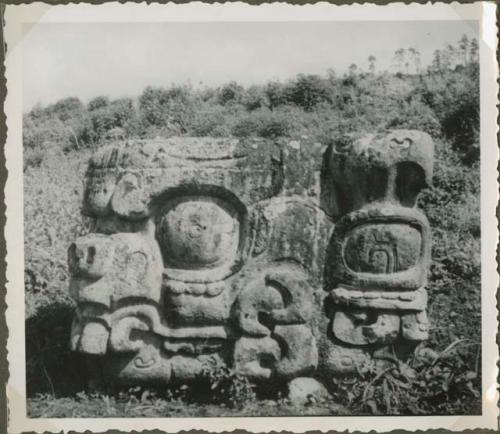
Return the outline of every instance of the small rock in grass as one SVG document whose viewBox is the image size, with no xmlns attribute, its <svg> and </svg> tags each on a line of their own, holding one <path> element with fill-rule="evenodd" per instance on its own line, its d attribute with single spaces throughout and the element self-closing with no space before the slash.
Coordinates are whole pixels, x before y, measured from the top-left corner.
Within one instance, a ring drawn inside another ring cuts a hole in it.
<svg viewBox="0 0 500 434">
<path fill-rule="evenodd" d="M 288 399 L 294 404 L 302 405 L 317 402 L 328 400 L 330 396 L 327 390 L 323 385 L 313 378 L 300 377 L 292 380 L 289 384 L 289 390 Z"/>
</svg>

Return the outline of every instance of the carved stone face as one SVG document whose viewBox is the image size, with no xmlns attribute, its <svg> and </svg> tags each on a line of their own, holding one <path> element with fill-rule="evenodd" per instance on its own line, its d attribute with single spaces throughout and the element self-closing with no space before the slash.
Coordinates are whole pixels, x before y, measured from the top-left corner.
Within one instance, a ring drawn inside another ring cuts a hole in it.
<svg viewBox="0 0 500 434">
<path fill-rule="evenodd" d="M 429 229 L 427 220 L 423 214 L 416 209 L 418 194 L 431 180 L 432 168 L 433 142 L 427 134 L 411 130 L 395 130 L 382 134 L 364 134 L 333 145 L 330 156 L 331 182 L 335 199 L 334 210 L 341 218 L 337 221 L 332 242 L 332 255 L 331 260 L 332 274 L 336 282 L 362 289 L 405 290 L 414 290 L 424 285 L 429 258 Z"/>
<path fill-rule="evenodd" d="M 196 196 L 186 196 L 171 200 L 167 205 L 158 221 L 157 228 L 157 235 L 166 266 L 171 268 L 184 269 L 212 269 L 224 265 L 228 265 L 234 261 L 238 252 L 240 237 L 240 221 L 236 210 L 228 203 L 219 198 Z"/>
</svg>

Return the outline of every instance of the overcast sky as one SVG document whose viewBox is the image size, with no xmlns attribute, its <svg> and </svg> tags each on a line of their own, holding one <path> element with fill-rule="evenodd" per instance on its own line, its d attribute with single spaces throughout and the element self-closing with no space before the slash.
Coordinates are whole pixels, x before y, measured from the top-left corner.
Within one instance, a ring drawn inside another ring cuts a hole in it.
<svg viewBox="0 0 500 434">
<path fill-rule="evenodd" d="M 233 79 L 245 85 L 263 83 L 271 79 L 285 80 L 299 73 L 325 74 L 329 67 L 342 75 L 353 62 L 366 71 L 368 56 L 372 54 L 377 57 L 377 70 L 389 69 L 394 51 L 400 48 L 414 47 L 421 52 L 423 65 L 429 64 L 434 50 L 442 48 L 449 43 L 455 44 L 464 32 L 471 38 L 477 36 L 477 26 L 474 22 L 446 21 L 414 21 L 410 22 L 296 22 L 180 23 L 66 24 L 52 23 L 38 24 L 30 28 L 23 42 L 24 110 L 29 110 L 37 103 L 45 105 L 69 96 L 77 96 L 85 102 L 96 95 L 106 95 L 110 97 L 138 96 L 146 85 L 167 86 L 173 83 L 216 86 Z"/>
</svg>

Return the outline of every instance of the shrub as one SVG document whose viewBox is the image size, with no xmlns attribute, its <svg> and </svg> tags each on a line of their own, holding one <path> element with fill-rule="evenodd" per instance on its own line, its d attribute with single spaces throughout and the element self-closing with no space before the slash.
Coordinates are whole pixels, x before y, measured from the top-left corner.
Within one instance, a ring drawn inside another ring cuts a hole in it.
<svg viewBox="0 0 500 434">
<path fill-rule="evenodd" d="M 95 110 L 103 108 L 107 106 L 110 102 L 108 97 L 104 96 L 99 96 L 89 101 L 88 106 L 87 104 L 87 109 L 89 112 Z"/>
<path fill-rule="evenodd" d="M 435 113 L 442 125 L 443 133 L 466 164 L 471 165 L 479 160 L 479 130 L 480 118 L 479 113 L 480 109 L 479 64 L 473 63 L 461 68 L 428 75 L 420 80 L 417 90 L 422 96 L 423 100 Z"/>
<path fill-rule="evenodd" d="M 146 122 L 153 126 L 165 129 L 175 133 L 184 134 L 187 130 L 194 116 L 194 101 L 190 89 L 185 86 L 173 86 L 167 89 L 161 88 L 155 88 L 148 86 L 143 92 L 139 98 L 139 109 L 141 114 Z"/>
<path fill-rule="evenodd" d="M 68 98 L 64 98 L 49 106 L 45 110 L 46 113 L 58 118 L 62 121 L 77 117 L 82 114 L 85 108 L 82 102 L 78 98 L 74 97 L 70 97 Z"/>
<path fill-rule="evenodd" d="M 386 122 L 386 128 L 415 129 L 424 131 L 436 138 L 440 137 L 441 130 L 441 126 L 435 115 L 434 111 L 424 104 L 418 96 L 412 96 L 399 110 L 392 107 L 386 107 L 387 111 L 390 113 L 389 118 Z"/>
<path fill-rule="evenodd" d="M 299 74 L 295 82 L 290 85 L 289 94 L 290 94 L 289 101 L 303 108 L 304 110 L 309 111 L 316 105 L 321 102 L 331 102 L 331 98 L 326 81 L 317 75 L 307 74 Z"/>
<path fill-rule="evenodd" d="M 273 81 L 268 83 L 265 87 L 264 91 L 267 98 L 269 102 L 269 108 L 273 109 L 281 105 L 285 105 L 288 101 L 287 89 L 281 82 Z"/>
<path fill-rule="evenodd" d="M 265 119 L 258 131 L 260 137 L 275 139 L 279 137 L 290 137 L 292 129 L 292 124 L 290 120 L 285 116 L 278 114 L 273 114 Z"/>
<path fill-rule="evenodd" d="M 244 95 L 244 88 L 236 82 L 232 81 L 232 82 L 226 84 L 219 89 L 218 94 L 218 103 L 222 105 L 241 103 L 243 99 Z"/>
<path fill-rule="evenodd" d="M 67 157 L 59 147 L 51 146 L 46 149 L 39 167 L 30 167 L 25 171 L 24 186 L 25 199 L 24 204 L 25 234 L 24 241 L 25 257 L 27 317 L 34 314 L 39 306 L 45 303 L 49 303 L 54 296 L 66 298 L 68 280 L 66 264 L 66 251 L 69 241 L 87 230 L 80 214 L 80 202 L 83 195 L 83 173 L 85 169 L 85 153 L 76 159 Z"/>
<path fill-rule="evenodd" d="M 81 144 L 86 142 L 85 131 L 87 118 L 85 109 L 82 103 L 76 98 L 67 98 L 45 108 L 35 107 L 34 109 L 23 116 L 23 141 L 28 148 L 35 149 L 35 148 L 44 149 L 47 143 L 53 144 L 67 151 L 67 150 L 80 147 Z"/>
<path fill-rule="evenodd" d="M 207 136 L 222 137 L 230 135 L 229 126 L 226 125 L 228 115 L 225 109 L 221 106 L 209 104 L 202 104 L 195 114 L 187 133 L 193 136 Z"/>
<path fill-rule="evenodd" d="M 241 408 L 250 404 L 256 400 L 256 395 L 254 390 L 254 386 L 250 383 L 248 379 L 223 365 L 211 366 L 204 372 L 204 377 L 209 381 L 213 402 L 218 403 L 223 403 L 233 408 Z"/>
<path fill-rule="evenodd" d="M 292 134 L 293 128 L 293 123 L 291 119 L 291 114 L 283 111 L 271 111 L 267 109 L 262 109 L 242 114 L 236 120 L 231 130 L 232 135 L 239 138 L 254 136 L 274 139 L 280 137 L 288 137 Z"/>
<path fill-rule="evenodd" d="M 263 126 L 263 120 L 261 116 L 247 116 L 242 119 L 238 120 L 233 127 L 231 132 L 233 136 L 241 138 L 259 135 L 262 130 Z"/>
<path fill-rule="evenodd" d="M 390 415 L 455 414 L 480 414 L 481 406 L 477 404 L 471 409 L 468 404 L 472 401 L 477 403 L 480 396 L 481 384 L 479 372 L 469 365 L 459 351 L 460 347 L 471 345 L 468 342 L 457 340 L 439 354 L 420 351 L 406 363 L 394 360 L 384 362 L 385 368 L 374 364 L 358 377 L 332 378 L 332 391 L 337 402 L 343 402 L 357 414 Z"/>
<path fill-rule="evenodd" d="M 242 103 L 246 109 L 250 111 L 263 108 L 270 108 L 270 103 L 269 99 L 264 90 L 261 86 L 251 86 L 244 95 Z"/>
<path fill-rule="evenodd" d="M 89 121 L 86 126 L 86 133 L 87 143 L 96 144 L 100 144 L 110 139 L 119 138 L 125 138 L 125 132 L 131 133 L 130 127 L 134 128 L 137 116 L 132 99 L 124 98 L 111 101 L 103 97 L 99 97 L 92 101 L 92 107 L 89 111 L 88 117 Z"/>
</svg>

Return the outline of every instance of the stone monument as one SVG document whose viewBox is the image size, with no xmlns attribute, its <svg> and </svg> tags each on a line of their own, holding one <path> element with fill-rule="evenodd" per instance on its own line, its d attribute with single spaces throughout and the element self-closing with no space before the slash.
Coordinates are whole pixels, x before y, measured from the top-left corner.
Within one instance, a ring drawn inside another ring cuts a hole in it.
<svg viewBox="0 0 500 434">
<path fill-rule="evenodd" d="M 125 383 L 181 383 L 194 380 L 213 367 L 225 365 L 255 382 L 270 380 L 293 381 L 305 377 L 321 379 L 356 371 L 385 351 L 391 351 L 402 357 L 418 342 L 426 339 L 428 330 L 425 283 L 429 259 L 430 235 L 426 217 L 415 208 L 418 194 L 431 180 L 434 144 L 426 133 L 408 130 L 395 130 L 382 133 L 348 136 L 325 147 L 306 138 L 299 141 L 283 140 L 208 138 L 180 138 L 129 142 L 101 149 L 89 162 L 82 212 L 93 219 L 95 231 L 76 240 L 69 248 L 70 291 L 77 304 L 71 339 L 71 349 L 101 358 L 110 377 Z"/>
</svg>

